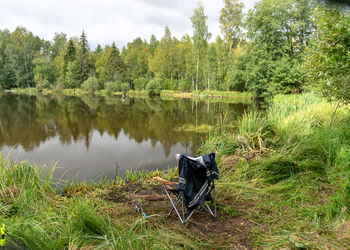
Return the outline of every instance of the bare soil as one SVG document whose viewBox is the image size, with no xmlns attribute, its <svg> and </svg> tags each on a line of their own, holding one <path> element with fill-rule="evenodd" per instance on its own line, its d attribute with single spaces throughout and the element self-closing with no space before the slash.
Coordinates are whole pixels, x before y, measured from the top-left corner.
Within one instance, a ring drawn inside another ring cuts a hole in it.
<svg viewBox="0 0 350 250">
<path fill-rule="evenodd" d="M 171 205 L 161 185 L 147 184 L 147 187 L 137 183 L 133 183 L 130 187 L 141 204 L 145 212 L 153 223 L 167 225 L 179 231 L 184 230 L 189 231 L 201 238 L 216 245 L 220 248 L 249 249 L 253 249 L 251 228 L 254 226 L 246 217 L 243 213 L 235 217 L 222 211 L 218 207 L 218 217 L 214 218 L 204 211 L 200 210 L 196 211 L 187 223 L 183 225 L 178 218 L 175 212 L 168 216 Z M 123 207 L 123 211 L 117 211 L 117 208 L 109 213 L 114 217 L 119 217 L 123 214 L 136 218 L 141 215 L 134 209 L 136 203 L 127 187 L 113 187 L 104 198 L 113 203 Z M 158 215 L 153 217 L 149 215 Z M 232 208 L 237 210 L 240 208 Z M 231 206 L 233 204 L 226 204 Z M 221 203 L 226 201 L 220 201 Z"/>
</svg>

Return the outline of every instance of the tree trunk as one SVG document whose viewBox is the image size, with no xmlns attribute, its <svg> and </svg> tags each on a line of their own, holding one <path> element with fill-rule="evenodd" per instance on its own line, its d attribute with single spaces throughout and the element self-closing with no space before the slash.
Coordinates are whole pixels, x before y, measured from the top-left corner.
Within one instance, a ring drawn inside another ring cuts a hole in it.
<svg viewBox="0 0 350 250">
<path fill-rule="evenodd" d="M 198 76 L 199 62 L 199 55 L 197 58 L 197 65 L 196 80 L 196 92 L 198 89 Z"/>
<path fill-rule="evenodd" d="M 209 72 L 208 75 L 208 92 L 210 89 L 210 81 Z"/>
<path fill-rule="evenodd" d="M 192 75 L 192 91 L 194 91 L 194 77 Z"/>
</svg>

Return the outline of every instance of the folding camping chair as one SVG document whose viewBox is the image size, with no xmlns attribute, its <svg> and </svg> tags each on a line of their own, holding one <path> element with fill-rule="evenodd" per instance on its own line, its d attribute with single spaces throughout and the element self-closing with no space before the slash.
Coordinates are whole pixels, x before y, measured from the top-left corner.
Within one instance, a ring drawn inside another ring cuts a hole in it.
<svg viewBox="0 0 350 250">
<path fill-rule="evenodd" d="M 218 171 L 215 160 L 215 153 L 210 154 L 198 157 L 192 157 L 177 154 L 176 157 L 179 164 L 179 182 L 173 182 L 157 177 L 152 178 L 162 183 L 166 194 L 167 195 L 172 206 L 168 214 L 170 216 L 174 210 L 181 221 L 184 225 L 189 220 L 195 211 L 202 209 L 215 218 L 217 217 L 215 186 L 215 179 L 218 180 Z M 211 209 L 207 201 L 212 201 L 212 207 Z M 178 206 L 181 202 L 181 210 L 179 213 Z M 187 216 L 185 214 L 185 205 L 188 211 Z M 172 194 L 176 198 L 172 199 Z"/>
</svg>

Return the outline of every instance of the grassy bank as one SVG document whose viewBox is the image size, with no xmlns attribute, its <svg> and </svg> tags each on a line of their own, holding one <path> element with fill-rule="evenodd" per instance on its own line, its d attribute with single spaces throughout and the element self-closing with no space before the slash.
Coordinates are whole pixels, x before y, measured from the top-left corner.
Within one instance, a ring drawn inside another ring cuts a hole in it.
<svg viewBox="0 0 350 250">
<path fill-rule="evenodd" d="M 165 215 L 150 214 L 147 206 L 144 207 L 149 217 L 145 219 L 139 213 L 134 210 L 134 204 L 130 195 L 125 187 L 121 186 L 122 180 L 118 179 L 114 182 L 102 182 L 94 185 L 85 183 L 75 184 L 67 184 L 60 188 L 53 188 L 52 176 L 53 172 L 45 173 L 36 166 L 32 166 L 25 162 L 14 164 L 12 160 L 0 158 L 0 183 L 1 187 L 0 198 L 0 224 L 5 223 L 7 231 L 17 242 L 6 236 L 6 245 L 19 248 L 24 246 L 30 249 L 75 249 L 83 247 L 90 249 L 126 249 L 130 248 L 137 249 L 151 248 L 196 247 L 206 247 L 209 243 L 202 242 L 189 230 L 178 230 L 173 219 L 174 225 L 168 226 L 164 223 Z M 127 176 L 131 182 L 137 179 L 147 179 L 154 175 L 161 175 L 172 178 L 174 172 L 170 170 L 167 174 L 157 173 L 128 172 Z M 142 182 L 134 182 L 132 187 L 139 194 L 142 190 Z M 144 192 L 152 189 L 153 184 L 146 184 Z"/>
<path fill-rule="evenodd" d="M 203 91 L 185 92 L 170 90 L 162 90 L 160 94 L 161 97 L 182 98 L 195 98 L 203 100 L 208 99 L 208 100 L 215 99 L 219 101 L 224 99 L 229 100 L 233 102 L 241 102 L 245 103 L 252 102 L 254 98 L 252 94 L 247 92 L 223 91 Z M 39 93 L 44 95 L 49 94 L 60 93 L 64 95 L 73 96 L 79 96 L 88 95 L 89 93 L 81 89 L 44 89 L 39 92 L 37 88 L 26 88 L 22 89 L 13 89 L 14 92 L 25 94 L 37 94 Z M 127 96 L 132 97 L 148 97 L 150 93 L 146 90 L 130 90 L 127 92 Z M 109 93 L 105 90 L 100 90 L 95 92 L 95 95 L 104 96 L 112 96 L 116 95 L 120 96 L 124 94 L 121 92 L 117 92 Z"/>
<path fill-rule="evenodd" d="M 219 195 L 232 203 L 231 207 L 243 213 L 254 225 L 251 229 L 255 246 L 275 248 L 306 247 L 323 249 L 328 248 L 347 248 L 350 244 L 349 221 L 350 195 L 350 112 L 345 107 L 341 107 L 334 113 L 335 105 L 328 103 L 323 99 L 311 93 L 300 95 L 276 96 L 265 113 L 251 112 L 244 115 L 236 129 L 223 131 L 212 136 L 203 147 L 204 152 L 216 151 L 219 155 L 222 178 L 218 185 Z"/>
<path fill-rule="evenodd" d="M 254 98 L 252 94 L 247 92 L 225 91 L 201 91 L 185 92 L 170 90 L 162 90 L 160 95 L 163 96 L 169 97 L 184 98 L 198 98 L 202 99 L 213 98 L 217 98 L 232 99 L 236 100 L 238 102 L 243 102 L 252 101 Z"/>
</svg>

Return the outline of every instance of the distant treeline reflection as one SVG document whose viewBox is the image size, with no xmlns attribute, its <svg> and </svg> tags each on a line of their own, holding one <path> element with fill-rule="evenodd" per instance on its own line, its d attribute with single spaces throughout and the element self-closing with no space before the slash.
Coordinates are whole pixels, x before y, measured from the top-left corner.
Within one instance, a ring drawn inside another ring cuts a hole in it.
<svg viewBox="0 0 350 250">
<path fill-rule="evenodd" d="M 233 119 L 248 107 L 244 104 L 213 103 L 190 100 L 163 100 L 159 98 L 149 99 L 131 99 L 92 97 L 52 96 L 36 96 L 7 94 L 0 97 L 0 147 L 20 145 L 27 151 L 31 151 L 49 138 L 58 137 L 61 144 L 70 144 L 82 140 L 89 149 L 93 130 L 98 131 L 101 135 L 106 132 L 117 139 L 121 129 L 130 138 L 139 143 L 149 139 L 153 147 L 160 141 L 167 156 L 170 152 L 171 147 L 179 143 L 186 148 L 191 145 L 191 150 L 198 147 L 205 135 L 191 131 L 179 131 L 175 129 L 186 124 L 191 124 L 197 126 L 205 124 L 215 126 L 219 117 L 225 115 L 227 119 Z"/>
</svg>

